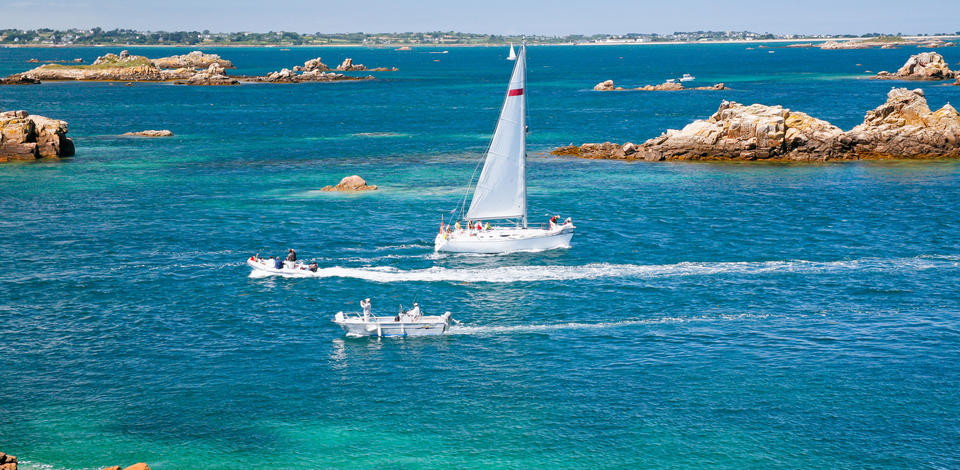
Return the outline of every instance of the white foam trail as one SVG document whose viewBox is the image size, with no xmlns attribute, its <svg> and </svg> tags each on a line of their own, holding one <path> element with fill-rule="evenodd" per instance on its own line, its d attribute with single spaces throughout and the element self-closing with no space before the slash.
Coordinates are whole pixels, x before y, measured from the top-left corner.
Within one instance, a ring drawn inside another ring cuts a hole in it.
<svg viewBox="0 0 960 470">
<path fill-rule="evenodd" d="M 765 319 L 768 315 L 746 314 L 722 315 L 715 317 L 665 317 L 650 319 L 589 323 L 572 322 L 551 324 L 488 326 L 454 325 L 448 329 L 447 334 L 456 335 L 478 335 L 546 332 L 564 330 L 584 330 L 607 329 L 641 325 L 650 325 L 657 324 L 725 320 Z"/>
<path fill-rule="evenodd" d="M 392 267 L 337 267 L 321 268 L 317 272 L 303 271 L 292 273 L 271 273 L 260 271 L 251 272 L 250 277 L 262 277 L 276 275 L 287 277 L 313 277 L 322 278 L 335 277 L 352 278 L 384 283 L 397 282 L 475 282 L 498 283 L 555 281 L 608 278 L 629 278 L 634 279 L 683 276 L 699 276 L 723 274 L 741 274 L 792 273 L 809 274 L 848 271 L 870 271 L 879 272 L 909 269 L 914 270 L 956 268 L 960 267 L 960 256 L 920 256 L 922 257 L 884 259 L 872 258 L 826 262 L 797 260 L 752 262 L 717 262 L 709 263 L 687 262 L 664 265 L 649 265 L 594 263 L 577 266 L 540 266 L 536 265 L 460 268 L 433 267 L 424 269 L 403 270 Z"/>
</svg>

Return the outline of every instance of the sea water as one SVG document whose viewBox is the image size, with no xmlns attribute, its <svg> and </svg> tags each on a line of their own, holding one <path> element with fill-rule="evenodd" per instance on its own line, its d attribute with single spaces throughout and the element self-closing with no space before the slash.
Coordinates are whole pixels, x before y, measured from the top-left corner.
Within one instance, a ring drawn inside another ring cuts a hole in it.
<svg viewBox="0 0 960 470">
<path fill-rule="evenodd" d="M 331 66 L 348 57 L 370 66 L 398 66 L 373 81 L 290 85 L 253 84 L 230 87 L 187 87 L 168 84 L 60 83 L 0 88 L 0 110 L 19 109 L 68 121 L 78 154 L 68 161 L 0 165 L 0 450 L 20 457 L 24 468 L 78 469 L 146 461 L 155 469 L 244 468 L 490 468 L 680 467 L 947 468 L 960 466 L 960 164 L 953 161 L 903 161 L 812 164 L 632 163 L 551 157 L 545 152 L 566 143 L 642 141 L 712 114 L 722 100 L 783 105 L 850 129 L 895 86 L 923 87 L 932 108 L 960 100 L 960 86 L 868 80 L 873 71 L 894 70 L 919 49 L 824 51 L 816 49 L 749 49 L 744 45 L 665 45 L 661 46 L 531 47 L 528 54 L 529 202 L 531 222 L 570 216 L 578 227 L 571 249 L 497 256 L 436 255 L 431 244 L 442 218 L 459 205 L 492 132 L 511 68 L 506 47 L 395 50 L 356 48 L 211 48 L 237 65 L 235 73 L 262 74 L 320 56 Z M 449 310 L 460 323 L 442 338 L 349 339 L 330 321 L 337 311 L 356 311 L 365 296 L 382 315 L 417 301 L 430 314 Z M 295 279 L 251 276 L 243 260 L 254 254 L 284 256 L 288 247 L 321 266 L 315 276 Z M 0 49 L 0 74 L 25 71 L 27 58 L 92 60 L 114 48 Z M 591 87 L 608 78 L 625 87 L 662 82 L 685 73 L 697 76 L 696 85 L 726 82 L 725 91 L 597 93 Z M 319 188 L 356 173 L 380 189 L 357 194 L 324 193 Z M 124 131 L 171 129 L 175 137 L 156 139 L 119 137 Z M 154 57 L 190 51 L 182 48 L 138 48 L 130 52 Z M 942 50 L 951 66 L 960 60 L 960 51 Z"/>
</svg>

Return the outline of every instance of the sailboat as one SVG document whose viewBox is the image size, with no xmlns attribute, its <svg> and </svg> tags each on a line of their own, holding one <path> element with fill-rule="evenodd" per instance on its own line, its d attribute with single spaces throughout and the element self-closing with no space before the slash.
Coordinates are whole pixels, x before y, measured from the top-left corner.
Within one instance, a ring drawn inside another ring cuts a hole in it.
<svg viewBox="0 0 960 470">
<path fill-rule="evenodd" d="M 435 250 L 439 252 L 496 253 L 522 251 L 537 251 L 569 247 L 575 228 L 569 217 L 562 224 L 556 215 L 545 226 L 534 227 L 528 226 L 525 161 L 526 119 L 526 46 L 522 43 L 512 74 L 496 128 L 484 160 L 484 166 L 474 188 L 473 195 L 469 209 L 463 214 L 470 185 L 457 212 L 463 216 L 464 225 L 458 219 L 454 225 L 445 225 L 441 219 L 440 230 L 435 239 Z M 489 221 L 508 221 L 505 225 L 491 226 Z"/>
<path fill-rule="evenodd" d="M 517 56 L 512 43 L 510 45 L 510 51 L 507 60 L 511 60 L 512 61 L 516 60 Z"/>
</svg>

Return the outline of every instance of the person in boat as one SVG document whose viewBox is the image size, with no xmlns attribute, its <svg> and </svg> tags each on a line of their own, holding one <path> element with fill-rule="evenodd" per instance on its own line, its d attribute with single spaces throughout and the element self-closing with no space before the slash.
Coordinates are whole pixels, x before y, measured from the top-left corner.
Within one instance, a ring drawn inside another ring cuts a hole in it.
<svg viewBox="0 0 960 470">
<path fill-rule="evenodd" d="M 458 219 L 455 223 L 455 229 L 458 233 L 461 229 L 461 224 L 459 220 Z"/>
<path fill-rule="evenodd" d="M 488 230 L 487 231 L 491 230 L 491 227 L 489 222 L 486 222 L 485 227 L 484 225 L 484 230 Z"/>
<path fill-rule="evenodd" d="M 292 248 L 288 250 L 288 254 L 286 258 L 286 262 L 287 261 L 295 262 L 297 260 L 296 253 Z"/>
<path fill-rule="evenodd" d="M 315 261 L 314 261 L 309 264 L 309 270 L 313 272 L 317 272 L 318 268 L 318 263 Z"/>
<path fill-rule="evenodd" d="M 477 231 L 481 231 L 483 227 L 481 221 L 477 221 L 476 228 Z"/>
<path fill-rule="evenodd" d="M 363 313 L 364 321 L 367 321 L 371 315 L 371 311 L 372 309 L 371 305 L 370 298 L 362 299 L 360 303 Z"/>
<path fill-rule="evenodd" d="M 271 256 L 271 260 L 272 258 L 274 262 L 274 268 L 277 269 L 282 269 L 283 267 L 283 260 L 279 257 L 275 258 Z"/>
<path fill-rule="evenodd" d="M 557 226 L 557 221 L 560 217 L 557 215 L 553 215 L 549 220 L 549 227 L 551 230 L 556 228 Z"/>
<path fill-rule="evenodd" d="M 414 302 L 412 309 L 406 312 L 407 320 L 414 321 L 418 320 L 421 315 L 421 312 L 418 303 Z"/>
</svg>

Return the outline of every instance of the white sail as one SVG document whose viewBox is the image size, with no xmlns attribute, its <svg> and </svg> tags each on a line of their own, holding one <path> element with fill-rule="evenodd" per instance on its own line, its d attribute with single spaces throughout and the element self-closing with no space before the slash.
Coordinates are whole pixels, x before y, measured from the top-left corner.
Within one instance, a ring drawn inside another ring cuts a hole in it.
<svg viewBox="0 0 960 470">
<path fill-rule="evenodd" d="M 507 93 L 497 126 L 488 151 L 483 169 L 477 183 L 467 216 L 471 220 L 521 218 L 526 227 L 525 131 L 525 46 L 521 46 L 511 78 Z"/>
<path fill-rule="evenodd" d="M 509 56 L 508 54 L 507 60 L 516 60 L 517 55 L 516 54 L 512 43 L 511 42 Z"/>
</svg>

